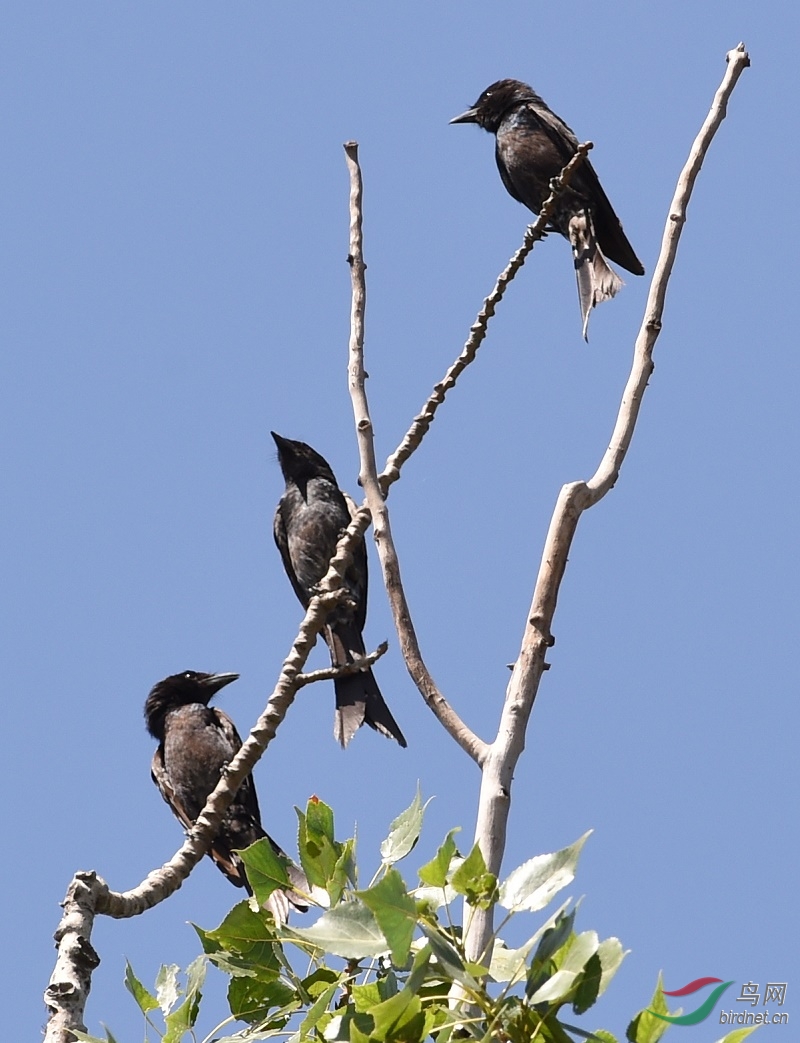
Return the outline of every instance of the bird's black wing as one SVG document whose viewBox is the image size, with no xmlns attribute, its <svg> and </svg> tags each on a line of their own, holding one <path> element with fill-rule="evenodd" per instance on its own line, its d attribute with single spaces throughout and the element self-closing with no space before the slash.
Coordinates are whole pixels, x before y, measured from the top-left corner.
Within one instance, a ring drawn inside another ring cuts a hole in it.
<svg viewBox="0 0 800 1043">
<path fill-rule="evenodd" d="M 307 897 L 314 891 L 303 872 L 263 828 L 255 786 L 252 776 L 248 775 L 240 786 L 227 814 L 225 835 L 211 847 L 211 856 L 224 872 L 230 876 L 226 864 L 232 865 L 242 885 L 250 891 L 241 861 L 231 847 L 242 849 L 263 838 L 269 842 L 276 854 L 286 860 L 285 866 L 290 883 L 296 890 L 277 890 L 269 897 L 267 905 L 279 922 L 286 922 L 289 903 L 300 911 L 308 911 Z M 241 748 L 242 742 L 238 732 L 230 717 L 216 706 L 212 711 L 216 724 L 235 754 Z"/>
<path fill-rule="evenodd" d="M 562 166 L 568 162 L 577 150 L 579 142 L 573 130 L 544 103 L 526 102 L 526 115 L 533 117 L 540 128 L 547 134 L 562 160 Z"/>
<path fill-rule="evenodd" d="M 573 184 L 589 201 L 596 237 L 602 251 L 608 258 L 635 275 L 643 275 L 645 270 L 632 247 L 591 163 L 586 158 L 576 173 Z"/>
<path fill-rule="evenodd" d="M 353 620 L 359 631 L 363 631 L 366 622 L 368 579 L 368 564 L 366 542 L 362 537 L 354 550 L 351 563 L 346 572 L 345 579 L 356 603 L 356 607 Z M 358 506 L 349 494 L 342 490 L 342 495 L 351 519 L 354 520 L 358 510 Z"/>
<path fill-rule="evenodd" d="M 285 501 L 283 497 L 279 502 L 274 518 L 273 527 L 274 539 L 280 553 L 284 569 L 297 596 L 303 606 L 307 608 L 310 598 L 309 593 L 299 581 L 293 565 L 290 551 L 286 520 L 284 514 Z"/>
<path fill-rule="evenodd" d="M 550 192 L 550 179 L 556 176 L 575 153 L 578 142 L 571 130 L 542 103 L 527 100 L 509 112 L 502 121 L 496 132 L 496 163 L 505 188 L 513 198 L 537 213 Z"/>
<path fill-rule="evenodd" d="M 194 826 L 194 821 L 185 809 L 176 795 L 171 783 L 164 763 L 162 746 L 159 746 L 154 755 L 151 765 L 151 775 L 163 798 L 187 832 Z M 214 843 L 208 853 L 228 879 L 237 886 L 246 886 L 243 875 L 235 858 L 228 847 L 218 839 Z"/>
<path fill-rule="evenodd" d="M 151 776 L 164 800 L 169 806 L 175 816 L 188 831 L 195 824 L 178 799 L 171 784 L 164 762 L 163 751 L 163 745 L 160 744 L 154 754 L 151 764 Z"/>
<path fill-rule="evenodd" d="M 251 775 L 248 775 L 241 784 L 236 794 L 233 804 L 244 811 L 252 821 L 252 830 L 260 836 L 254 836 L 252 842 L 265 836 L 261 823 L 261 818 L 255 786 Z M 211 711 L 215 725 L 223 735 L 231 750 L 231 758 L 237 753 L 242 745 L 242 740 L 231 718 L 223 710 L 212 706 Z"/>
<path fill-rule="evenodd" d="M 570 187 L 586 199 L 590 207 L 596 236 L 601 249 L 606 256 L 634 274 L 644 275 L 644 269 L 633 249 L 588 157 L 582 163 L 572 178 Z M 579 143 L 577 137 L 568 125 L 543 103 L 539 104 L 528 102 L 527 112 L 535 117 L 559 153 L 562 167 L 566 165 L 575 153 Z"/>
</svg>

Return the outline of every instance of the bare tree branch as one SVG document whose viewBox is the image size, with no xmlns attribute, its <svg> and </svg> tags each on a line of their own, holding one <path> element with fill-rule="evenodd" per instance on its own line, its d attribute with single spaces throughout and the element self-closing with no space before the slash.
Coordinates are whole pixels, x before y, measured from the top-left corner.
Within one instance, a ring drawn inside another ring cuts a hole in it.
<svg viewBox="0 0 800 1043">
<path fill-rule="evenodd" d="M 352 662 L 337 666 L 328 667 L 305 673 L 298 674 L 295 679 L 296 688 L 298 689 L 309 684 L 351 675 L 359 672 L 373 665 L 388 651 L 388 642 L 382 641 L 374 651 L 363 656 L 355 657 Z"/>
<path fill-rule="evenodd" d="M 421 443 L 448 391 L 454 387 L 459 376 L 475 358 L 488 330 L 488 324 L 510 283 L 524 263 L 535 243 L 543 237 L 558 200 L 568 186 L 575 172 L 593 146 L 590 141 L 581 145 L 557 178 L 551 181 L 551 191 L 535 221 L 527 227 L 522 244 L 498 278 L 494 287 L 480 310 L 460 355 L 447 371 L 443 379 L 435 387 L 398 447 L 388 459 L 379 479 L 381 491 L 385 497 L 391 484 L 398 480 L 400 469 Z M 353 204 L 353 195 L 351 190 L 351 215 Z M 351 235 L 353 226 L 351 216 Z"/>
<path fill-rule="evenodd" d="M 624 391 L 611 442 L 594 476 L 588 482 L 576 481 L 561 488 L 546 539 L 520 654 L 509 682 L 496 740 L 492 743 L 484 763 L 475 836 L 490 872 L 499 873 L 504 850 L 514 770 L 524 747 L 526 727 L 545 667 L 545 654 L 552 645 L 551 627 L 569 551 L 581 513 L 599 501 L 615 483 L 632 437 L 645 388 L 653 369 L 652 354 L 661 326 L 667 288 L 694 183 L 713 138 L 726 113 L 727 102 L 742 71 L 750 64 L 743 43 L 727 54 L 728 68 L 678 181 L 669 213 L 640 331 L 636 340 L 631 373 Z M 476 910 L 465 948 L 469 959 L 480 960 L 491 939 L 493 910 Z"/>
<path fill-rule="evenodd" d="M 351 263 L 353 282 L 349 379 L 361 454 L 361 478 L 367 498 L 342 536 L 318 594 L 312 598 L 265 710 L 225 772 L 187 838 L 171 860 L 128 892 L 116 893 L 94 872 L 78 872 L 72 880 L 63 904 L 64 913 L 56 933 L 57 962 L 44 998 L 49 1012 L 45 1043 L 72 1043 L 72 1028 L 81 1029 L 93 971 L 100 961 L 90 942 L 95 914 L 126 918 L 150 909 L 176 891 L 208 849 L 237 790 L 273 738 L 299 687 L 329 672 L 300 673 L 329 613 L 345 594 L 341 584 L 354 547 L 373 518 L 382 567 L 407 665 L 429 706 L 454 738 L 483 768 L 476 836 L 490 870 L 498 872 L 503 855 L 513 771 L 524 746 L 524 734 L 542 673 L 561 579 L 580 514 L 599 500 L 613 486 L 630 443 L 644 390 L 652 370 L 652 351 L 660 329 L 666 291 L 694 182 L 712 139 L 725 115 L 727 100 L 749 59 L 742 44 L 728 54 L 728 70 L 678 183 L 635 350 L 632 372 L 626 387 L 612 439 L 595 475 L 587 482 L 575 482 L 562 487 L 548 534 L 521 650 L 508 687 L 497 737 L 490 747 L 469 730 L 439 692 L 423 663 L 404 595 L 384 497 L 402 467 L 421 442 L 447 392 L 475 356 L 499 300 L 537 238 L 541 237 L 558 196 L 591 146 L 583 144 L 557 181 L 536 222 L 528 227 L 523 245 L 500 277 L 477 319 L 462 353 L 435 389 L 379 477 L 375 461 L 373 433 L 364 387 L 363 338 L 365 291 L 361 235 L 361 181 L 355 142 L 345 145 L 351 177 Z M 469 957 L 477 960 L 491 939 L 491 911 L 475 915 L 466 945 Z M 381 654 L 381 649 L 354 665 L 361 666 Z"/>
<path fill-rule="evenodd" d="M 363 258 L 362 227 L 362 180 L 355 141 L 344 144 L 350 180 L 350 261 L 352 284 L 351 327 L 349 346 L 348 381 L 355 419 L 361 464 L 359 480 L 366 494 L 366 502 L 372 515 L 375 536 L 388 596 L 407 669 L 427 704 L 454 740 L 479 764 L 487 745 L 468 728 L 438 689 L 422 657 L 401 580 L 399 563 L 393 541 L 388 510 L 377 476 L 372 425 L 365 388 L 365 375 L 363 363 L 364 319 L 366 300 L 365 266 Z"/>
<path fill-rule="evenodd" d="M 363 354 L 366 290 L 362 232 L 362 181 L 355 141 L 344 144 L 350 181 L 350 262 L 352 283 L 351 328 L 349 349 L 348 380 L 355 418 L 361 463 L 360 479 L 375 526 L 375 536 L 387 591 L 405 663 L 425 702 L 455 741 L 480 765 L 488 749 L 487 744 L 468 728 L 438 688 L 423 659 L 405 594 L 385 500 L 390 485 L 399 478 L 401 467 L 419 446 L 447 392 L 454 386 L 461 373 L 474 359 L 487 331 L 489 322 L 508 285 L 524 262 L 535 242 L 543 236 L 558 199 L 592 146 L 590 142 L 581 145 L 559 176 L 551 182 L 551 192 L 535 222 L 528 226 L 521 246 L 499 277 L 470 331 L 470 335 L 461 354 L 434 389 L 422 410 L 387 463 L 382 474 L 378 477 L 374 449 L 374 434 L 366 395 Z"/>
<path fill-rule="evenodd" d="M 55 968 L 44 997 L 49 1012 L 44 1043 L 72 1043 L 72 1027 L 84 1031 L 83 1016 L 91 984 L 91 973 L 100 961 L 89 942 L 95 915 L 102 914 L 117 918 L 135 916 L 160 903 L 176 891 L 208 850 L 219 829 L 222 818 L 245 777 L 249 775 L 274 736 L 295 696 L 301 671 L 329 613 L 341 599 L 349 595 L 341 583 L 354 548 L 369 524 L 369 513 L 364 510 L 358 512 L 338 543 L 327 573 L 319 585 L 319 593 L 312 598 L 264 711 L 224 773 L 182 846 L 166 864 L 150 873 L 138 886 L 124 893 L 113 892 L 96 873 L 78 872 L 72 881 L 63 904 L 64 914 L 55 935 L 58 954 Z"/>
</svg>

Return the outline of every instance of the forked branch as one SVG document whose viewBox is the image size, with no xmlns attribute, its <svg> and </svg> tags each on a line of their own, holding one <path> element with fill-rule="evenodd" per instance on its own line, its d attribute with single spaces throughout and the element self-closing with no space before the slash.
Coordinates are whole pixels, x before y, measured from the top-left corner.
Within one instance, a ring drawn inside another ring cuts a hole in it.
<svg viewBox="0 0 800 1043">
<path fill-rule="evenodd" d="M 581 513 L 599 501 L 614 485 L 631 441 L 644 392 L 653 369 L 652 352 L 660 331 L 667 288 L 694 183 L 710 144 L 726 113 L 727 102 L 743 70 L 750 64 L 743 43 L 727 54 L 727 70 L 679 179 L 668 216 L 639 334 L 636 339 L 631 372 L 623 394 L 611 441 L 594 476 L 588 482 L 576 481 L 562 487 L 548 531 L 520 652 L 509 681 L 498 732 L 484 763 L 475 836 L 490 871 L 498 874 L 504 853 L 512 783 L 516 765 L 524 747 L 526 727 L 545 666 L 545 655 L 553 643 L 551 628 L 569 552 Z M 479 961 L 491 941 L 492 910 L 476 911 L 466 945 L 468 958 Z"/>
<path fill-rule="evenodd" d="M 434 389 L 398 447 L 390 457 L 381 475 L 377 474 L 373 431 L 365 385 L 364 354 L 364 324 L 366 289 L 362 231 L 362 180 L 355 141 L 344 144 L 350 180 L 350 259 L 352 286 L 348 376 L 360 454 L 360 479 L 373 520 L 375 537 L 387 592 L 406 667 L 426 703 L 449 734 L 478 764 L 482 764 L 489 748 L 462 720 L 438 688 L 423 659 L 401 578 L 399 560 L 393 540 L 386 498 L 390 485 L 399 478 L 402 466 L 420 445 L 448 391 L 454 387 L 459 376 L 474 359 L 486 335 L 489 321 L 509 284 L 523 264 L 535 242 L 542 237 L 560 196 L 566 189 L 572 176 L 591 148 L 591 143 L 583 144 L 551 185 L 551 192 L 536 220 L 527 228 L 522 244 L 498 278 L 494 288 L 485 300 L 461 353 Z"/>
<path fill-rule="evenodd" d="M 319 586 L 319 593 L 312 598 L 264 711 L 226 770 L 180 849 L 165 865 L 153 871 L 136 887 L 124 893 L 113 892 L 95 872 L 79 872 L 72 880 L 62 906 L 64 913 L 56 932 L 57 962 L 44 996 L 49 1013 L 44 1043 L 70 1043 L 74 1038 L 71 1029 L 84 1030 L 83 1015 L 91 984 L 91 973 L 100 961 L 90 942 L 94 918 L 98 913 L 120 919 L 135 916 L 163 901 L 176 891 L 208 850 L 239 787 L 273 739 L 299 687 L 311 680 L 300 673 L 329 613 L 346 593 L 341 584 L 353 550 L 369 524 L 369 511 L 358 511 L 339 542 L 327 573 Z"/>
</svg>

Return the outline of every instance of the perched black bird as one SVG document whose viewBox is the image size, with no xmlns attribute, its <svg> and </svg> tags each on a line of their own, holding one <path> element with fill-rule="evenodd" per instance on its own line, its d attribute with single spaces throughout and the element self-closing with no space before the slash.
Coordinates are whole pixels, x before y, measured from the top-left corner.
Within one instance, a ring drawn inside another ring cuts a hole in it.
<svg viewBox="0 0 800 1043">
<path fill-rule="evenodd" d="M 351 520 L 349 508 L 329 465 L 318 453 L 305 443 L 286 439 L 272 432 L 286 485 L 274 518 L 274 536 L 288 577 L 302 605 L 307 607 L 315 587 L 326 574 L 338 540 Z M 334 679 L 336 707 L 334 736 L 345 747 L 364 722 L 406 748 L 407 743 L 382 696 L 371 669 Z M 363 537 L 357 545 L 345 577 L 350 596 L 350 601 L 336 608 L 329 618 L 323 632 L 334 666 L 343 666 L 366 653 L 362 633 L 365 624 L 367 600 L 367 554 Z"/>
<path fill-rule="evenodd" d="M 144 713 L 148 732 L 160 742 L 152 760 L 151 775 L 161 794 L 181 823 L 188 829 L 193 825 L 219 781 L 221 772 L 243 744 L 231 718 L 219 709 L 208 707 L 209 700 L 223 687 L 239 677 L 236 673 L 212 674 L 190 671 L 166 677 L 153 687 L 146 701 Z M 287 856 L 262 828 L 259 808 L 253 779 L 249 775 L 241 785 L 223 820 L 221 828 L 208 853 L 218 867 L 234 885 L 245 888 L 252 895 L 242 862 L 235 852 L 266 836 L 277 854 Z M 291 882 L 304 896 L 291 890 L 273 892 L 267 904 L 278 922 L 286 922 L 290 904 L 300 911 L 306 911 L 310 886 L 302 870 L 290 863 L 286 868 Z"/>
<path fill-rule="evenodd" d="M 574 133 L 527 84 L 511 79 L 495 82 L 481 94 L 474 106 L 449 122 L 454 123 L 474 123 L 496 135 L 496 160 L 502 181 L 510 195 L 537 214 L 550 192 L 550 180 L 558 175 L 577 150 L 578 140 Z M 570 241 L 573 252 L 585 340 L 591 308 L 615 296 L 623 282 L 606 262 L 605 255 L 635 275 L 644 275 L 644 269 L 627 238 L 590 162 L 586 158 L 575 173 L 566 192 L 561 196 L 548 229 L 557 231 Z"/>
</svg>

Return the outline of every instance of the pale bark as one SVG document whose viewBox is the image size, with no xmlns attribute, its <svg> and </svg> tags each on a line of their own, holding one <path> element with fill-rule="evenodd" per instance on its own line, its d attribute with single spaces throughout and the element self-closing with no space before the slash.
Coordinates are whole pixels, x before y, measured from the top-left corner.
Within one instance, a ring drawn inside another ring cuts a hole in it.
<svg viewBox="0 0 800 1043">
<path fill-rule="evenodd" d="M 313 679 L 300 673 L 329 613 L 346 593 L 341 583 L 354 548 L 369 523 L 369 512 L 360 510 L 341 538 L 326 575 L 319 585 L 319 594 L 312 598 L 264 711 L 227 768 L 181 847 L 165 865 L 151 872 L 137 887 L 122 893 L 113 892 L 95 873 L 78 872 L 70 884 L 63 906 L 65 911 L 55 936 L 58 954 L 55 968 L 44 997 L 49 1012 L 44 1043 L 72 1043 L 72 1028 L 83 1029 L 83 1015 L 91 984 L 91 973 L 100 961 L 90 942 L 95 914 L 121 918 L 135 916 L 160 903 L 176 891 L 208 850 L 224 815 L 242 781 L 251 771 L 273 738 L 299 687 Z"/>
<path fill-rule="evenodd" d="M 461 354 L 434 389 L 398 447 L 390 457 L 381 475 L 377 474 L 374 446 L 374 434 L 365 387 L 364 352 L 364 322 L 366 303 L 365 264 L 363 258 L 362 220 L 362 180 L 355 141 L 344 145 L 350 179 L 350 235 L 349 256 L 352 284 L 348 379 L 360 454 L 360 482 L 366 494 L 366 503 L 372 514 L 375 538 L 387 593 L 405 663 L 410 674 L 427 705 L 450 735 L 472 759 L 481 766 L 489 748 L 463 721 L 438 688 L 423 659 L 403 585 L 386 500 L 390 485 L 399 479 L 401 468 L 421 443 L 440 405 L 463 371 L 475 358 L 497 305 L 536 241 L 541 238 L 559 197 L 567 187 L 573 174 L 591 148 L 591 143 L 582 144 L 551 187 L 551 192 L 536 220 L 527 229 L 521 246 L 502 273 L 480 311 Z"/>
<path fill-rule="evenodd" d="M 694 182 L 738 77 L 750 61 L 742 45 L 728 53 L 728 69 L 677 185 L 628 379 L 611 441 L 593 478 L 563 486 L 549 528 L 520 654 L 513 668 L 495 741 L 488 745 L 468 728 L 438 689 L 423 660 L 404 593 L 385 498 L 402 467 L 421 442 L 445 396 L 477 352 L 498 302 L 536 239 L 540 238 L 558 197 L 591 146 L 585 143 L 552 186 L 553 190 L 537 221 L 528 228 L 523 245 L 500 277 L 475 322 L 461 355 L 437 385 L 379 476 L 375 460 L 372 424 L 364 387 L 363 334 L 366 293 L 361 235 L 361 179 L 355 142 L 345 145 L 351 178 L 351 267 L 353 275 L 349 377 L 366 499 L 340 541 L 328 572 L 310 603 L 266 708 L 216 787 L 192 830 L 173 858 L 130 891 L 118 894 L 93 872 L 77 872 L 63 902 L 64 913 L 56 933 L 57 962 L 44 998 L 49 1012 L 45 1043 L 72 1043 L 72 1028 L 81 1029 L 93 971 L 100 961 L 89 940 L 96 914 L 122 918 L 137 915 L 173 894 L 205 854 L 238 787 L 267 748 L 301 685 L 332 676 L 330 670 L 300 673 L 328 614 L 342 595 L 341 582 L 353 548 L 373 517 L 380 559 L 404 659 L 426 703 L 455 740 L 479 765 L 483 774 L 475 836 L 490 870 L 499 872 L 504 850 L 514 768 L 524 747 L 525 731 L 552 640 L 550 631 L 568 553 L 581 513 L 600 500 L 615 482 L 632 437 L 642 397 L 652 370 L 652 351 L 660 329 L 666 291 Z M 467 957 L 477 960 L 491 942 L 492 911 L 474 916 L 467 940 Z M 381 649 L 364 660 L 375 661 Z"/>
<path fill-rule="evenodd" d="M 633 356 L 631 372 L 624 391 L 611 441 L 592 479 L 569 483 L 562 488 L 550 523 L 519 656 L 514 664 L 494 742 L 488 744 L 472 732 L 440 693 L 424 664 L 404 592 L 385 499 L 391 484 L 399 478 L 402 466 L 419 446 L 445 396 L 466 366 L 472 361 L 486 333 L 487 324 L 508 283 L 522 264 L 535 239 L 540 238 L 559 193 L 592 144 L 583 145 L 556 181 L 537 221 L 529 227 L 523 244 L 487 298 L 460 356 L 437 385 L 379 476 L 376 470 L 372 424 L 365 389 L 363 354 L 366 291 L 362 248 L 362 183 L 355 142 L 345 145 L 350 176 L 350 259 L 352 275 L 351 331 L 348 374 L 361 462 L 360 480 L 370 509 L 387 592 L 406 665 L 425 700 L 451 736 L 480 765 L 482 776 L 475 835 L 489 870 L 499 875 L 504 851 L 514 771 L 525 744 L 525 734 L 542 674 L 548 667 L 544 655 L 553 643 L 551 627 L 569 552 L 581 513 L 599 501 L 614 486 L 632 437 L 645 388 L 653 369 L 652 352 L 661 328 L 665 296 L 694 183 L 712 139 L 726 113 L 726 104 L 740 75 L 750 60 L 742 44 L 727 54 L 728 67 L 676 187 Z M 481 961 L 492 940 L 493 910 L 474 910 L 466 942 L 467 959 Z"/>
<path fill-rule="evenodd" d="M 546 652 L 553 643 L 551 628 L 569 552 L 581 513 L 597 503 L 615 484 L 634 431 L 642 399 L 653 369 L 652 353 L 660 331 L 667 288 L 694 183 L 713 138 L 726 113 L 726 104 L 742 71 L 750 64 L 743 43 L 727 54 L 728 68 L 679 178 L 665 226 L 661 249 L 652 279 L 641 327 L 635 343 L 631 372 L 623 394 L 611 440 L 594 475 L 587 481 L 575 481 L 562 487 L 550 524 L 520 650 L 507 690 L 498 732 L 483 765 L 475 837 L 490 871 L 499 874 L 504 852 L 514 770 L 525 745 L 525 731 L 544 669 Z M 493 910 L 476 910 L 466 944 L 467 959 L 479 960 L 488 948 L 492 934 Z"/>
</svg>

